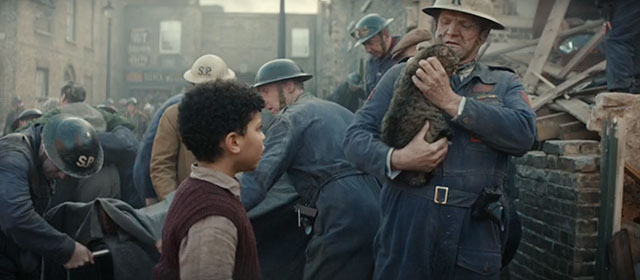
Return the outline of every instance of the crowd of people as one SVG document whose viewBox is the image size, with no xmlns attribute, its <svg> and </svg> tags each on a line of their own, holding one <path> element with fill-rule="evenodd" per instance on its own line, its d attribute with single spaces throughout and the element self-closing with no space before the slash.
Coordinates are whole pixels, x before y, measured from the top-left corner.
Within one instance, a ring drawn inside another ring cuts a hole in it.
<svg viewBox="0 0 640 280">
<path fill-rule="evenodd" d="M 494 16 L 490 0 L 460 1 L 438 0 L 422 11 L 435 20 L 435 33 L 417 28 L 400 37 L 391 35 L 388 26 L 393 21 L 376 14 L 366 15 L 356 24 L 351 35 L 370 56 L 363 75 L 352 72 L 326 101 L 305 89 L 305 81 L 313 78 L 290 59 L 272 59 L 260 67 L 251 86 L 239 80 L 221 57 L 213 54 L 202 55 L 183 75 L 189 86 L 157 107 L 133 98 L 93 106 L 84 102 L 87 94 L 83 86 L 71 82 L 62 87 L 57 104 L 27 109 L 19 98 L 14 98 L 0 145 L 0 279 L 39 279 L 44 260 L 71 270 L 95 263 L 96 253 L 49 223 L 46 212 L 54 206 L 69 203 L 88 203 L 100 198 L 116 198 L 133 208 L 146 209 L 167 203 L 160 236 L 153 245 L 159 254 L 152 272 L 154 279 L 261 279 L 264 262 L 248 212 L 258 208 L 285 173 L 298 198 L 287 215 L 295 216 L 297 226 L 306 237 L 300 279 L 500 279 L 500 269 L 508 264 L 518 245 L 520 226 L 518 216 L 503 190 L 510 158 L 523 155 L 531 148 L 536 136 L 535 116 L 520 80 L 511 69 L 483 64 L 476 59 L 491 30 L 505 28 Z M 436 57 L 415 61 L 420 67 L 409 77 L 424 99 L 437 107 L 451 128 L 452 134 L 429 144 L 424 137 L 430 126 L 428 120 L 405 147 L 393 147 L 381 140 L 381 124 L 393 97 L 395 85 L 406 66 L 421 49 L 437 43 L 449 47 L 461 61 L 450 78 Z M 425 171 L 432 175 L 425 185 L 413 186 L 398 178 L 402 172 Z M 113 232 L 113 220 L 99 216 L 103 231 Z"/>
</svg>

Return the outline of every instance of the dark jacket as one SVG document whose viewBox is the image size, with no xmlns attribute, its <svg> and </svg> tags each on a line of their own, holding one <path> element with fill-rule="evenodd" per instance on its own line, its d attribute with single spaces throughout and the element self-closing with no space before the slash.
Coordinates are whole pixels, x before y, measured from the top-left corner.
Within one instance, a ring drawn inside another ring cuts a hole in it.
<svg viewBox="0 0 640 280">
<path fill-rule="evenodd" d="M 345 82 L 338 86 L 338 88 L 331 95 L 328 100 L 332 101 L 339 104 L 354 113 L 355 113 L 360 106 L 360 101 L 365 99 L 365 94 L 363 89 L 357 89 L 356 91 L 352 91 L 350 87 L 348 82 Z"/>
<path fill-rule="evenodd" d="M 385 73 L 395 64 L 392 58 L 391 51 L 398 41 L 399 41 L 400 37 L 392 37 L 392 40 L 390 46 L 388 46 L 388 52 L 381 58 L 371 56 L 367 62 L 365 69 L 365 73 L 364 77 L 365 81 L 365 94 L 368 96 L 375 87 Z"/>
<path fill-rule="evenodd" d="M 42 163 L 38 157 L 41 138 L 42 125 L 35 125 L 22 133 L 11 134 L 0 139 L 0 193 L 0 247 L 0 258 L 14 259 L 18 264 L 18 271 L 30 272 L 37 268 L 37 262 L 41 256 L 60 264 L 67 262 L 72 255 L 75 247 L 74 240 L 50 226 L 41 216 L 48 207 L 51 189 L 51 184 L 44 176 L 41 169 Z"/>
</svg>

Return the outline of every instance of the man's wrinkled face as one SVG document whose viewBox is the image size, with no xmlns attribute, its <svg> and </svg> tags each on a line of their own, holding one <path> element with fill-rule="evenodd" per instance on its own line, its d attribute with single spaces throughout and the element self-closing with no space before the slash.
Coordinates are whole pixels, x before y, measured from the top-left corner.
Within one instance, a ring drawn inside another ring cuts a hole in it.
<svg viewBox="0 0 640 280">
<path fill-rule="evenodd" d="M 277 115 L 282 108 L 281 96 L 283 96 L 283 91 L 282 87 L 280 87 L 278 83 L 272 83 L 260 86 L 257 89 L 263 99 L 265 103 L 265 109 L 269 110 L 273 115 Z"/>
<path fill-rule="evenodd" d="M 377 34 L 363 43 L 364 49 L 365 47 L 366 52 L 375 57 L 380 58 L 384 56 L 386 51 L 383 46 L 383 37 L 378 34 Z"/>
<path fill-rule="evenodd" d="M 486 41 L 486 34 L 482 34 L 482 27 L 480 21 L 474 16 L 454 11 L 442 10 L 437 18 L 436 39 L 440 42 L 450 47 L 459 56 L 461 64 L 469 62 L 476 58 L 478 49 Z"/>
</svg>

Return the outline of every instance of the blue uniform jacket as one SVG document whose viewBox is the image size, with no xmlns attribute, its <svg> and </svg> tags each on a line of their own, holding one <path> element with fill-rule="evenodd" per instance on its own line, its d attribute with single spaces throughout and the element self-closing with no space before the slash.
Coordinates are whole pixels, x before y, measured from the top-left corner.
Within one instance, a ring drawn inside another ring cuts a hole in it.
<svg viewBox="0 0 640 280">
<path fill-rule="evenodd" d="M 535 116 L 524 94 L 524 89 L 515 74 L 502 68 L 495 68 L 478 63 L 473 72 L 461 83 L 455 75 L 451 80 L 452 89 L 458 94 L 466 97 L 466 103 L 461 115 L 450 122 L 454 130 L 454 137 L 445 160 L 439 171 L 458 170 L 465 171 L 478 168 L 478 163 L 466 160 L 465 151 L 484 151 L 505 162 L 507 155 L 521 156 L 531 148 L 536 135 Z M 357 113 L 353 123 L 347 130 L 345 142 L 345 155 L 357 167 L 380 178 L 386 178 L 386 158 L 390 148 L 380 140 L 381 122 L 389 106 L 395 81 L 404 67 L 405 63 L 394 66 L 384 77 L 363 107 Z M 498 165 L 486 166 L 482 168 L 504 173 L 503 161 Z"/>
<path fill-rule="evenodd" d="M 316 98 L 308 93 L 304 93 L 290 106 L 284 109 L 282 113 L 276 117 L 267 132 L 268 136 L 264 142 L 265 148 L 264 154 L 256 170 L 244 174 L 241 178 L 242 193 L 241 198 L 246 209 L 250 210 L 263 200 L 267 192 L 284 173 L 288 171 L 289 179 L 296 190 L 305 200 L 314 194 L 310 193 L 336 173 L 353 168 L 346 159 L 340 144 L 344 138 L 345 129 L 353 119 L 353 114 L 346 109 L 334 103 Z"/>
<path fill-rule="evenodd" d="M 393 94 L 394 84 L 405 64 L 400 64 L 390 69 L 372 92 L 370 99 L 357 113 L 353 123 L 347 130 L 344 147 L 346 156 L 357 167 L 386 181 L 380 196 L 380 206 L 382 211 L 381 224 L 376 237 L 376 261 L 374 279 L 498 279 L 501 265 L 502 246 L 500 228 L 487 219 L 471 219 L 469 213 L 471 205 L 485 187 L 503 186 L 509 155 L 518 156 L 528 152 L 536 136 L 535 115 L 530 106 L 522 85 L 515 74 L 505 69 L 478 64 L 471 74 L 462 81 L 455 74 L 450 80 L 453 91 L 467 98 L 462 113 L 449 121 L 453 134 L 445 160 L 433 171 L 433 178 L 423 187 L 410 187 L 399 181 L 387 179 L 387 158 L 391 148 L 380 141 L 380 128 L 383 117 L 388 108 Z M 456 194 L 467 199 L 442 205 L 434 202 L 435 185 L 446 187 L 449 195 Z"/>
<path fill-rule="evenodd" d="M 392 40 L 390 46 L 387 46 L 387 54 L 381 58 L 371 56 L 367 62 L 365 69 L 365 94 L 368 96 L 375 87 L 385 73 L 393 66 L 395 62 L 393 61 L 391 51 L 399 39 L 401 37 L 392 37 Z"/>
<path fill-rule="evenodd" d="M 19 134 L 11 134 L 0 139 L 0 203 L 0 259 L 9 258 L 17 262 L 18 270 L 25 272 L 30 272 L 37 267 L 37 262 L 39 258 L 34 255 L 42 256 L 59 264 L 64 264 L 72 256 L 75 246 L 74 240 L 50 226 L 41 216 L 48 206 L 51 192 L 50 182 L 46 180 L 41 170 L 42 163 L 38 156 L 41 141 L 40 137 L 42 129 L 42 125 L 36 125 Z"/>
<path fill-rule="evenodd" d="M 178 103 L 182 100 L 183 92 L 177 95 L 172 97 L 163 103 L 162 105 L 153 116 L 149 125 L 140 142 L 140 147 L 135 159 L 133 176 L 134 184 L 139 194 L 145 198 L 157 198 L 150 177 L 150 164 L 153 142 L 158 128 L 159 122 L 165 110 L 172 105 Z"/>
</svg>

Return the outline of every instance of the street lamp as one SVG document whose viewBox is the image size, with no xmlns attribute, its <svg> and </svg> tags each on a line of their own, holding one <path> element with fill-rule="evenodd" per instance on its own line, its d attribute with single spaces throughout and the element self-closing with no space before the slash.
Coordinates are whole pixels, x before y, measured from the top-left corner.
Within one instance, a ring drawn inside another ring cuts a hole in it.
<svg viewBox="0 0 640 280">
<path fill-rule="evenodd" d="M 113 8 L 109 0 L 102 10 L 104 15 L 107 19 L 108 24 L 107 41 L 107 62 L 106 85 L 106 95 L 105 99 L 110 98 L 110 91 L 111 69 L 111 36 L 112 22 L 112 18 Z"/>
</svg>

